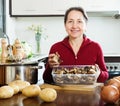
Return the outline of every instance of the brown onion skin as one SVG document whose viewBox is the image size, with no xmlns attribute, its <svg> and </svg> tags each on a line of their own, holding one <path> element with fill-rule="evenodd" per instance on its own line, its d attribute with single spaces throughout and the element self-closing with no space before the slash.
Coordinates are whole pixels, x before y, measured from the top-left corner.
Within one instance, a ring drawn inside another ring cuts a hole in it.
<svg viewBox="0 0 120 106">
<path fill-rule="evenodd" d="M 118 88 L 113 85 L 105 85 L 107 86 L 103 86 L 100 93 L 101 98 L 104 102 L 109 103 L 116 103 L 119 99 L 119 92 Z"/>
<path fill-rule="evenodd" d="M 106 84 L 107 85 L 113 85 L 117 87 L 118 88 L 120 88 L 120 81 L 118 79 L 114 78 L 113 79 L 109 79 Z"/>
<path fill-rule="evenodd" d="M 119 80 L 120 82 L 120 76 L 118 76 L 114 77 L 114 78 Z"/>
</svg>

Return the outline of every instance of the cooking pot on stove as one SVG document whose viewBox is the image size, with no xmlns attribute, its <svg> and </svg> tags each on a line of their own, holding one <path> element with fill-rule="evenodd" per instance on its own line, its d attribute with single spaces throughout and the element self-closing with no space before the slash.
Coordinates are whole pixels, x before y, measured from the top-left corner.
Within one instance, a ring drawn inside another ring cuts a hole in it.
<svg viewBox="0 0 120 106">
<path fill-rule="evenodd" d="M 43 66 L 38 66 L 38 64 L 17 64 L 13 65 L 6 65 L 5 68 L 5 84 L 7 84 L 12 81 L 15 80 L 22 80 L 30 82 L 32 84 L 36 84 L 38 81 L 38 69 L 41 69 L 42 67 Z"/>
</svg>

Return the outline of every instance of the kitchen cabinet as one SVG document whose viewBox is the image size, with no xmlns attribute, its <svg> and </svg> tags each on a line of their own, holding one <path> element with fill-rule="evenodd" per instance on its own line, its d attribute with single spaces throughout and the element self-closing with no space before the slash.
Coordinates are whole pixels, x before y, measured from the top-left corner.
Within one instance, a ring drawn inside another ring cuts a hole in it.
<svg viewBox="0 0 120 106">
<path fill-rule="evenodd" d="M 119 0 L 83 0 L 85 1 L 81 0 L 77 0 L 79 1 L 79 5 L 83 7 L 88 11 L 113 11 L 118 10 L 119 6 L 119 2 L 120 4 Z"/>
<path fill-rule="evenodd" d="M 94 12 L 98 11 L 97 12 L 105 11 L 109 12 L 112 11 L 116 11 L 120 10 L 117 8 L 119 8 L 118 3 L 119 5 L 119 0 L 109 0 L 111 1 L 107 0 L 10 0 L 10 15 L 13 16 L 61 16 L 59 15 L 63 16 L 67 8 L 74 6 L 81 6 L 85 8 L 86 10 L 86 11 L 90 12 Z"/>
<path fill-rule="evenodd" d="M 4 72 L 5 68 L 6 67 L 0 66 L 0 85 L 4 85 L 5 79 L 5 75 L 4 77 L 5 74 L 5 70 Z"/>
<path fill-rule="evenodd" d="M 40 15 L 45 14 L 51 14 L 52 10 L 51 9 L 51 4 L 52 6 L 51 2 L 48 3 L 47 4 L 48 0 L 10 0 L 10 13 L 13 17 L 14 16 L 20 15 L 18 16 L 25 15 L 37 15 L 42 14 Z"/>
<path fill-rule="evenodd" d="M 81 6 L 85 8 L 85 9 L 88 13 L 88 15 L 93 16 L 118 16 L 120 10 L 119 6 L 120 2 L 119 0 L 86 0 L 82 1 L 84 0 L 79 0 L 79 4 L 78 2 L 79 6 Z"/>
<path fill-rule="evenodd" d="M 78 2 L 78 0 L 74 1 L 75 0 L 66 0 L 68 1 L 64 0 L 57 1 L 55 0 L 42 0 L 44 1 L 38 0 L 10 0 L 10 15 L 13 16 L 33 16 L 42 15 L 40 16 L 49 15 L 63 15 L 64 13 L 64 9 L 65 11 L 68 7 L 73 6 L 77 6 Z"/>
</svg>

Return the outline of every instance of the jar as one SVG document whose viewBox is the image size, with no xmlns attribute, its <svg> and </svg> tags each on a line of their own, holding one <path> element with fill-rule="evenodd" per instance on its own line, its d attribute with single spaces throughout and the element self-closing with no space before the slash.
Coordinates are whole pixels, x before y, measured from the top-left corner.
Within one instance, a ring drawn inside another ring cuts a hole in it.
<svg viewBox="0 0 120 106">
<path fill-rule="evenodd" d="M 21 61 L 24 57 L 24 50 L 21 43 L 19 39 L 16 39 L 14 44 L 13 47 L 13 54 L 16 61 Z"/>
</svg>

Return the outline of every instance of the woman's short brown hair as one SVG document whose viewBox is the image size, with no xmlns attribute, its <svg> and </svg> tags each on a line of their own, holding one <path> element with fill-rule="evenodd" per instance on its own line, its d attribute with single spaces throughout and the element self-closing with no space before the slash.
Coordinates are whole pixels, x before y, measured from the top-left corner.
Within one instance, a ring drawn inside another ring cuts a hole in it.
<svg viewBox="0 0 120 106">
<path fill-rule="evenodd" d="M 72 7 L 68 9 L 65 14 L 64 19 L 64 25 L 66 23 L 68 16 L 68 15 L 72 10 L 79 11 L 83 14 L 84 17 L 86 22 L 88 21 L 88 17 L 86 12 L 85 11 L 82 7 Z"/>
</svg>

